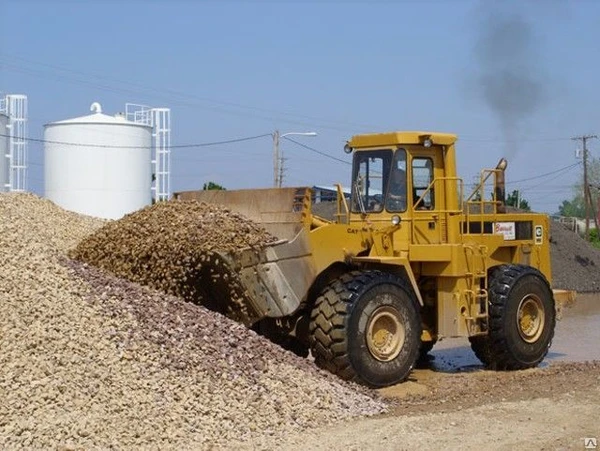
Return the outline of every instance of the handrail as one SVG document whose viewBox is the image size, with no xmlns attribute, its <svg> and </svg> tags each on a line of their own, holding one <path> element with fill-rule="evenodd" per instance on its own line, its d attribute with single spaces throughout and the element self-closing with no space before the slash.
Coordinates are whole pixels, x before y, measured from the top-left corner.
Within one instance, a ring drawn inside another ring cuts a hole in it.
<svg viewBox="0 0 600 451">
<path fill-rule="evenodd" d="M 498 213 L 498 207 L 504 203 L 496 198 L 497 175 L 502 172 L 502 169 L 495 168 L 493 169 L 482 169 L 480 173 L 480 180 L 478 184 L 470 195 L 466 200 L 466 217 L 465 221 L 466 225 L 466 233 L 470 234 L 471 215 L 484 215 L 488 214 L 495 215 Z M 492 196 L 493 196 L 492 200 L 485 200 L 486 182 L 494 175 Z M 484 234 L 484 222 L 483 218 L 479 218 L 479 234 Z M 479 195 L 479 199 L 471 200 L 477 195 Z M 486 207 L 490 206 L 489 211 L 486 212 Z M 474 212 L 472 207 L 476 207 Z"/>
<path fill-rule="evenodd" d="M 497 206 L 502 204 L 502 202 L 496 199 L 496 180 L 497 174 L 502 172 L 502 170 L 495 168 L 493 169 L 482 169 L 480 175 L 480 181 L 466 200 L 467 206 L 472 205 L 478 205 L 480 208 L 480 214 L 485 213 L 485 205 L 491 205 L 494 207 L 491 213 L 494 214 L 497 212 Z M 493 194 L 493 200 L 485 200 L 485 184 L 492 175 L 494 175 Z M 475 195 L 479 194 L 479 199 L 473 201 L 472 199 Z M 470 213 L 470 209 L 468 209 L 468 213 Z"/>
<path fill-rule="evenodd" d="M 459 193 L 458 193 L 460 201 L 458 202 L 461 204 L 459 209 L 442 209 L 436 208 L 435 211 L 442 213 L 457 213 L 462 212 L 462 200 L 463 182 L 460 177 L 439 177 L 433 179 L 428 186 L 421 196 L 413 203 L 413 210 L 417 210 L 416 206 L 423 201 L 425 197 L 435 186 L 436 182 L 456 181 L 460 182 Z"/>
<path fill-rule="evenodd" d="M 348 205 L 346 199 L 345 194 L 344 196 L 342 185 L 339 183 L 335 185 L 337 190 L 337 205 L 336 222 L 342 223 L 341 218 L 345 217 L 345 221 L 343 223 L 348 224 L 350 221 L 350 213 Z M 342 206 L 344 211 L 342 214 Z"/>
</svg>

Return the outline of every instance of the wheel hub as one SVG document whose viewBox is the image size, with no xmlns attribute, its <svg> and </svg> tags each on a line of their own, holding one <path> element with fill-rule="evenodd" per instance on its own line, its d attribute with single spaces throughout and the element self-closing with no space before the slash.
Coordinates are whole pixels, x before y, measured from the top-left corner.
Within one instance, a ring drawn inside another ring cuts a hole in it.
<svg viewBox="0 0 600 451">
<path fill-rule="evenodd" d="M 533 343 L 538 340 L 544 330 L 545 316 L 544 308 L 540 298 L 531 294 L 524 297 L 519 304 L 517 315 L 517 328 L 522 339 L 529 343 Z"/>
<path fill-rule="evenodd" d="M 406 331 L 400 319 L 400 315 L 396 309 L 390 306 L 382 306 L 375 310 L 369 319 L 366 336 L 367 346 L 372 356 L 376 359 L 384 362 L 392 360 L 398 356 L 404 344 L 406 336 Z"/>
</svg>

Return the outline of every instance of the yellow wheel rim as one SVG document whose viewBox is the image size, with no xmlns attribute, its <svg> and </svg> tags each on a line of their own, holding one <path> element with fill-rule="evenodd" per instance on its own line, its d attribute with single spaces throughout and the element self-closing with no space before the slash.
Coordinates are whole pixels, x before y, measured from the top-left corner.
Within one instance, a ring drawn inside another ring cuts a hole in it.
<svg viewBox="0 0 600 451">
<path fill-rule="evenodd" d="M 376 359 L 383 362 L 390 361 L 397 357 L 401 350 L 404 344 L 406 336 L 405 328 L 400 320 L 400 316 L 398 312 L 395 308 L 388 306 L 384 306 L 376 309 L 368 320 L 366 339 L 368 348 L 372 356 Z"/>
<path fill-rule="evenodd" d="M 520 301 L 517 313 L 517 328 L 522 339 L 529 343 L 533 343 L 538 340 L 544 330 L 545 318 L 544 308 L 541 300 L 537 295 L 529 294 Z"/>
</svg>

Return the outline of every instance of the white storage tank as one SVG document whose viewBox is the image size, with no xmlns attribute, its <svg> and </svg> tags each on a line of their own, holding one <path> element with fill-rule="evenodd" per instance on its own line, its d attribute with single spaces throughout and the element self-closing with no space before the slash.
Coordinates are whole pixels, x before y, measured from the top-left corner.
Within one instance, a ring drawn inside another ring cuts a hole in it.
<svg viewBox="0 0 600 451">
<path fill-rule="evenodd" d="M 100 105 L 96 102 L 91 105 L 92 115 L 46 124 L 44 134 L 44 153 L 45 197 L 68 210 L 101 218 L 116 219 L 151 204 L 152 167 L 151 162 L 152 127 L 128 121 L 121 115 L 111 116 L 103 114 Z"/>
<path fill-rule="evenodd" d="M 9 175 L 10 171 L 10 155 L 9 138 L 8 136 L 10 131 L 8 127 L 9 119 L 6 115 L 0 113 L 0 192 L 5 192 L 9 191 L 10 177 Z"/>
</svg>

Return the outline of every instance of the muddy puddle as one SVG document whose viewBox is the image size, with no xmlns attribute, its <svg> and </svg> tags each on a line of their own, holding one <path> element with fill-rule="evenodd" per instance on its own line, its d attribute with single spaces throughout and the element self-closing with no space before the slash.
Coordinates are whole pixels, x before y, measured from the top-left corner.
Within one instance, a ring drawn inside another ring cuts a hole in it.
<svg viewBox="0 0 600 451">
<path fill-rule="evenodd" d="M 564 310 L 563 317 L 557 324 L 553 343 L 548 354 L 541 367 L 546 366 L 555 361 L 569 361 L 573 362 L 591 360 L 600 360 L 600 293 L 586 294 L 588 293 L 578 294 L 576 303 L 569 308 Z M 420 368 L 441 372 L 461 372 L 476 371 L 482 369 L 482 365 L 472 352 L 467 339 L 445 339 L 437 343 L 431 354 L 432 358 L 429 362 L 422 364 Z"/>
</svg>

